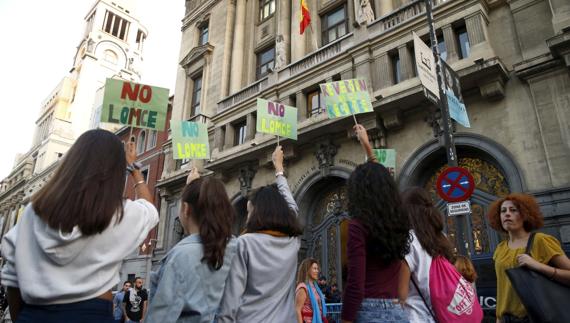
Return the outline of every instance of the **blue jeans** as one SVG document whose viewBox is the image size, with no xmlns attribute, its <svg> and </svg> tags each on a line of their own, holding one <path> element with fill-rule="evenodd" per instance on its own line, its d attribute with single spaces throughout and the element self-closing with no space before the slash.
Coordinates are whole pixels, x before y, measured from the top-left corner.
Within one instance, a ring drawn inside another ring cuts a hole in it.
<svg viewBox="0 0 570 323">
<path fill-rule="evenodd" d="M 111 301 L 99 299 L 91 299 L 89 300 L 68 304 L 46 305 L 31 305 L 25 304 L 20 312 L 16 323 L 33 323 L 37 322 L 46 323 L 58 323 L 62 322 L 71 323 L 109 323 L 114 322 L 113 313 L 113 306 Z"/>
<path fill-rule="evenodd" d="M 363 300 L 355 322 L 360 323 L 409 323 L 407 315 L 403 308 L 399 304 L 395 304 L 393 299 L 374 299 L 368 298 Z"/>
</svg>

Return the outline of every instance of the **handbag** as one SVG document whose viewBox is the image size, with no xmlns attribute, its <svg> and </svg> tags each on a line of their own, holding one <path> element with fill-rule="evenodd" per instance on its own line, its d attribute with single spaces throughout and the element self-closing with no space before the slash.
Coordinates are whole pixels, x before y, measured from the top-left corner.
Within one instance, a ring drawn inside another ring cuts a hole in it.
<svg viewBox="0 0 570 323">
<path fill-rule="evenodd" d="M 532 322 L 549 323 L 565 323 L 570 322 L 570 287 L 564 285 L 550 279 L 545 276 L 526 267 L 517 267 L 515 268 L 507 269 L 506 273 L 514 289 L 527 311 L 528 315 Z M 535 234 L 531 232 L 526 248 L 525 253 L 532 257 L 531 252 Z"/>
</svg>

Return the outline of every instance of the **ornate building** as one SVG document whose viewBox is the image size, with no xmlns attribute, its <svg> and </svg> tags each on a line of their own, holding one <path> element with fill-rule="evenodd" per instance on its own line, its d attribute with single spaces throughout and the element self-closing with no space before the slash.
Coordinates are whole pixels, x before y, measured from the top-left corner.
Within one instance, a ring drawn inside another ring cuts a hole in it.
<svg viewBox="0 0 570 323">
<path fill-rule="evenodd" d="M 90 123 L 95 111 L 94 101 L 97 90 L 103 86 L 107 77 L 116 77 L 133 81 L 140 80 L 140 65 L 142 61 L 143 43 L 148 33 L 145 27 L 141 25 L 134 15 L 134 1 L 130 0 L 111 1 L 107 0 L 96 0 L 85 17 L 85 29 L 76 51 L 72 69 L 46 98 L 42 104 L 36 124 L 36 129 L 31 149 L 25 154 L 17 157 L 14 168 L 9 176 L 3 180 L 0 192 L 0 233 L 4 234 L 16 223 L 17 217 L 30 198 L 49 178 L 57 166 L 57 162 L 71 146 L 76 138 L 90 128 Z"/>
<path fill-rule="evenodd" d="M 299 108 L 298 141 L 282 140 L 286 156 L 288 179 L 300 209 L 305 231 L 301 257 L 308 254 L 320 258 L 324 274 L 342 287 L 342 269 L 345 263 L 346 221 L 346 180 L 355 166 L 363 161 L 363 154 L 351 130 L 353 119 L 328 119 L 323 111 L 323 100 L 318 87 L 320 83 L 353 78 L 365 79 L 369 85 L 374 112 L 356 116 L 368 131 L 376 148 L 387 147 L 397 150 L 397 179 L 401 189 L 415 185 L 434 191 L 434 180 L 447 161 L 439 142 L 440 128 L 435 107 L 424 97 L 415 67 L 412 30 L 427 42 L 428 34 L 424 0 L 334 0 L 308 1 L 312 23 L 302 36 L 299 32 L 299 1 L 281 0 L 188 0 L 186 5 L 175 98 L 173 104 L 173 119 L 207 121 L 213 149 L 210 160 L 200 165 L 223 180 L 240 215 L 235 225 L 237 233 L 244 221 L 246 192 L 274 181 L 270 157 L 277 140 L 272 136 L 256 133 L 256 97 L 277 101 Z M 566 250 L 570 250 L 570 78 L 570 4 L 565 0 L 434 0 L 434 13 L 437 39 L 442 58 L 460 75 L 463 96 L 471 121 L 471 129 L 456 125 L 455 137 L 460 164 L 473 172 L 477 187 L 472 198 L 473 213 L 463 218 L 468 231 L 463 243 L 477 265 L 481 278 L 477 284 L 484 306 L 494 307 L 494 276 L 491 255 L 501 237 L 489 227 L 484 215 L 490 202 L 510 192 L 525 191 L 534 194 L 540 202 L 546 218 L 545 230 L 561 240 Z M 180 192 L 189 165 L 167 158 L 159 184 L 162 203 L 156 253 L 161 256 L 182 236 L 179 227 L 175 226 Z M 447 232 L 455 240 L 454 225 L 448 225 Z M 434 194 L 434 200 L 443 211 L 444 203 Z M 171 155 L 171 143 L 166 143 L 165 154 Z"/>
</svg>

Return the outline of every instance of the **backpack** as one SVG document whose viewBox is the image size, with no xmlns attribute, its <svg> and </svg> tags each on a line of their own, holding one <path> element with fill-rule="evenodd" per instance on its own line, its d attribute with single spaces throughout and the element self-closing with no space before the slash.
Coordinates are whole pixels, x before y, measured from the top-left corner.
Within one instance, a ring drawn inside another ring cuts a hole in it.
<svg viewBox="0 0 570 323">
<path fill-rule="evenodd" d="M 441 323 L 454 322 L 470 323 L 475 322 L 480 323 L 483 318 L 483 311 L 478 301 L 476 292 L 471 283 L 466 280 L 447 259 L 441 256 L 436 256 L 432 261 L 430 269 L 430 281 L 429 285 L 431 305 L 437 322 Z"/>
</svg>

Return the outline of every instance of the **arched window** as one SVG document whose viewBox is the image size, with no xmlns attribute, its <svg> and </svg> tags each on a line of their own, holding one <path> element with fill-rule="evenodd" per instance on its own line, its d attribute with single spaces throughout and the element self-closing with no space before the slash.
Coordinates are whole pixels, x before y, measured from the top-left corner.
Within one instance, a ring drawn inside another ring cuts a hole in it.
<svg viewBox="0 0 570 323">
<path fill-rule="evenodd" d="M 141 154 L 145 151 L 146 135 L 146 130 L 145 132 L 144 130 L 140 132 L 137 139 L 137 144 L 136 151 L 137 149 L 137 154 Z"/>
<path fill-rule="evenodd" d="M 110 50 L 105 50 L 103 60 L 111 64 L 116 65 L 118 62 L 118 56 L 114 51 Z"/>
</svg>

